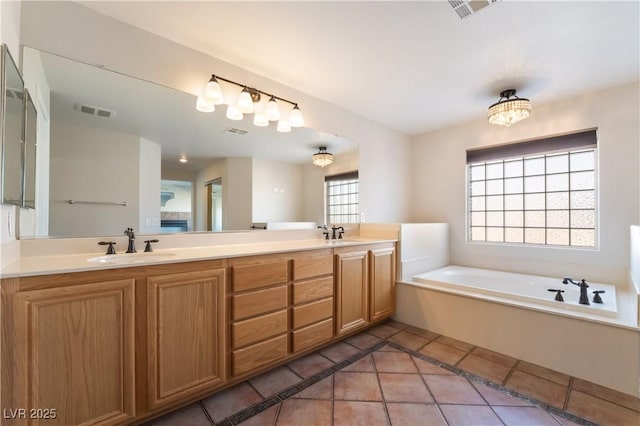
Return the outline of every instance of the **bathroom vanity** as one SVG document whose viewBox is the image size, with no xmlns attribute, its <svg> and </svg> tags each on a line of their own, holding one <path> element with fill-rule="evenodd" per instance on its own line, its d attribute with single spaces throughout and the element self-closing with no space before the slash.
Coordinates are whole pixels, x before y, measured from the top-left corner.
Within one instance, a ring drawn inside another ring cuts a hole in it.
<svg viewBox="0 0 640 426">
<path fill-rule="evenodd" d="M 315 350 L 391 316 L 395 311 L 396 243 L 392 240 L 363 240 L 334 243 L 317 240 L 310 243 L 277 243 L 278 249 L 262 253 L 259 247 L 248 244 L 226 250 L 222 247 L 212 248 L 208 257 L 206 248 L 199 248 L 199 257 L 189 260 L 182 256 L 149 258 L 149 262 L 119 265 L 95 263 L 76 271 L 66 265 L 65 272 L 35 272 L 34 266 L 23 265 L 23 272 L 2 280 L 2 356 L 1 360 L 3 423 L 62 425 L 94 424 L 107 425 L 136 423 L 198 399 Z M 11 416 L 9 410 L 25 409 L 26 417 Z"/>
</svg>

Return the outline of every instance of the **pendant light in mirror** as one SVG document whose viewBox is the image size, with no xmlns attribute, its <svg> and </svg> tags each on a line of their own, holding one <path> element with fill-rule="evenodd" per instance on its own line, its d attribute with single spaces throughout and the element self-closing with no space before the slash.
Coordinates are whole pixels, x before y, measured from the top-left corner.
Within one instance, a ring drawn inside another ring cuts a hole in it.
<svg viewBox="0 0 640 426">
<path fill-rule="evenodd" d="M 323 168 L 333 163 L 333 154 L 328 152 L 327 151 L 327 147 L 321 146 L 319 148 L 319 152 L 315 153 L 312 160 L 313 164 Z"/>
</svg>

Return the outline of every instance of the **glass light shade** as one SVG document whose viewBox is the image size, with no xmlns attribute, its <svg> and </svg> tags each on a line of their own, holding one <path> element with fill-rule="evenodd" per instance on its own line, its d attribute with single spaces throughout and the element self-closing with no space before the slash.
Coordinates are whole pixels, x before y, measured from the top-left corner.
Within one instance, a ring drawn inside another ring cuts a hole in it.
<svg viewBox="0 0 640 426">
<path fill-rule="evenodd" d="M 213 75 L 207 84 L 205 90 L 204 97 L 208 99 L 215 105 L 219 105 L 223 103 L 224 99 L 223 93 L 221 87 Z"/>
<path fill-rule="evenodd" d="M 234 105 L 228 105 L 227 109 L 226 116 L 228 119 L 238 121 L 243 119 L 243 113 Z"/>
<path fill-rule="evenodd" d="M 504 100 L 490 106 L 488 110 L 488 120 L 490 124 L 501 125 L 508 127 L 516 123 L 529 117 L 532 109 L 530 101 L 528 99 L 518 98 Z"/>
<path fill-rule="evenodd" d="M 266 127 L 269 125 L 269 121 L 266 116 L 262 113 L 260 113 L 256 112 L 254 116 L 253 124 L 258 127 Z"/>
<path fill-rule="evenodd" d="M 298 106 L 296 104 L 290 114 L 289 120 L 291 127 L 300 127 L 304 126 L 304 119 L 300 110 Z"/>
<path fill-rule="evenodd" d="M 211 112 L 215 111 L 215 107 L 213 102 L 209 99 L 205 97 L 201 96 L 197 97 L 196 105 L 196 109 L 201 112 Z"/>
<path fill-rule="evenodd" d="M 269 121 L 278 121 L 280 118 L 280 111 L 277 103 L 274 98 L 275 97 L 271 97 L 267 103 L 265 112 L 266 116 Z"/>
<path fill-rule="evenodd" d="M 287 133 L 291 131 L 291 127 L 288 121 L 284 120 L 280 119 L 282 120 L 279 120 L 277 126 L 277 130 L 278 132 Z"/>
<path fill-rule="evenodd" d="M 248 114 L 254 112 L 254 107 L 252 98 L 250 93 L 244 88 L 240 94 L 237 101 L 237 106 L 243 114 L 244 113 Z"/>
<path fill-rule="evenodd" d="M 319 152 L 313 155 L 313 161 L 312 159 L 313 164 L 323 168 L 333 163 L 333 154 L 326 151 L 327 147 L 320 147 Z"/>
</svg>

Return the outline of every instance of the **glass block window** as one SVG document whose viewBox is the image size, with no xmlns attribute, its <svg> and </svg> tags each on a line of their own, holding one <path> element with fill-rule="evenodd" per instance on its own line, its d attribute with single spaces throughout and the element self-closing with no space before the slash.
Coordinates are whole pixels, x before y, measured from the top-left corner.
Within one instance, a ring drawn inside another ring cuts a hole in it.
<svg viewBox="0 0 640 426">
<path fill-rule="evenodd" d="M 548 152 L 533 152 L 530 148 L 522 151 L 524 155 L 496 158 L 498 153 L 494 147 L 494 153 L 479 161 L 468 161 L 468 241 L 583 247 L 596 248 L 597 241 L 597 149 L 594 145 L 595 131 L 580 144 L 575 139 L 570 146 L 563 146 L 561 150 L 553 149 Z M 548 144 L 540 143 L 537 148 L 558 148 Z"/>
<path fill-rule="evenodd" d="M 359 192 L 358 171 L 338 175 L 328 176 L 325 177 L 326 195 L 326 213 L 327 225 L 349 223 L 359 223 Z"/>
</svg>

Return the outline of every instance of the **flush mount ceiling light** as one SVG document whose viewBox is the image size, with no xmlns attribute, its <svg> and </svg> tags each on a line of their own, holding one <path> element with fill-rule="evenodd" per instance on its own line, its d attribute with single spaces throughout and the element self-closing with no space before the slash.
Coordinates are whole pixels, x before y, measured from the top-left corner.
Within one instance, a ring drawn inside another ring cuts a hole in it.
<svg viewBox="0 0 640 426">
<path fill-rule="evenodd" d="M 213 74 L 205 87 L 203 95 L 197 97 L 196 110 L 203 112 L 214 112 L 215 106 L 225 103 L 225 97 L 228 103 L 226 117 L 232 120 L 242 120 L 245 114 L 254 114 L 253 124 L 257 126 L 264 127 L 268 126 L 269 122 L 278 121 L 277 130 L 281 132 L 290 132 L 292 127 L 304 127 L 304 119 L 297 103 L 288 100 Z M 239 94 L 228 93 L 226 97 L 219 80 L 242 88 Z M 292 108 L 288 114 L 281 114 L 279 102 L 291 104 Z M 262 105 L 263 94 L 268 101 L 266 105 Z M 238 97 L 234 102 L 229 100 Z M 282 117 L 288 115 L 288 120 Z"/>
<path fill-rule="evenodd" d="M 488 110 L 488 120 L 490 124 L 501 125 L 508 127 L 516 123 L 529 117 L 532 109 L 529 99 L 516 97 L 516 89 L 508 89 L 501 92 L 499 101 L 490 106 Z"/>
<path fill-rule="evenodd" d="M 322 146 L 323 147 L 319 147 L 319 152 L 315 153 L 312 160 L 313 164 L 323 168 L 333 163 L 333 154 L 328 152 L 326 147 Z"/>
</svg>

